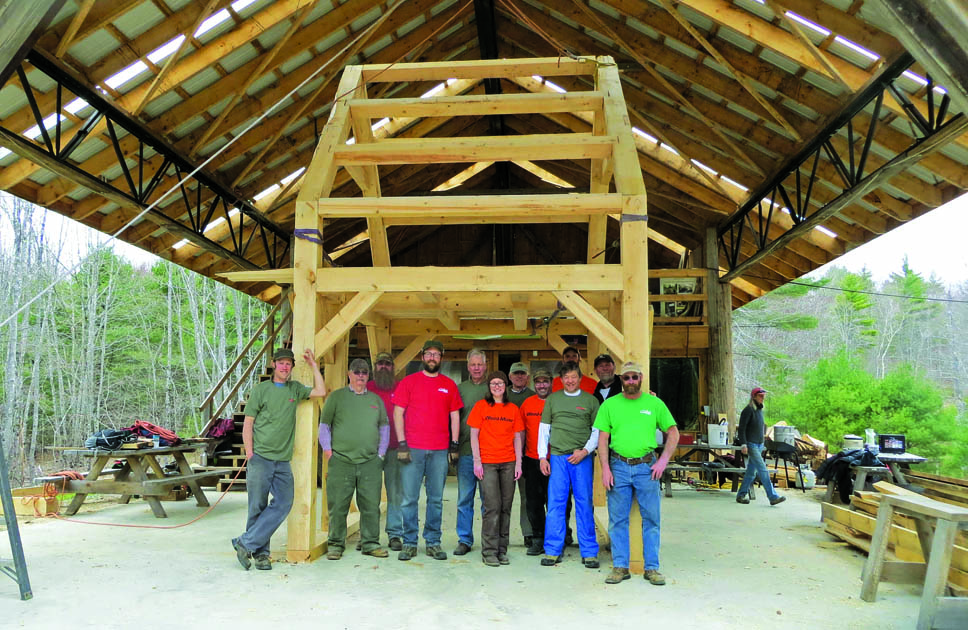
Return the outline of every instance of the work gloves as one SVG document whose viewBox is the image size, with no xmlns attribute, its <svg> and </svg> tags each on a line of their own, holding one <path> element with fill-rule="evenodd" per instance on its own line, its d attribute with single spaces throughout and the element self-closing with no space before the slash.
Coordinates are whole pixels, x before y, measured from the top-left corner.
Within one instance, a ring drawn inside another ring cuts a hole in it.
<svg viewBox="0 0 968 630">
<path fill-rule="evenodd" d="M 412 460 L 410 450 L 406 442 L 407 441 L 400 441 L 397 450 L 397 457 L 398 461 L 402 464 L 409 464 Z"/>
</svg>

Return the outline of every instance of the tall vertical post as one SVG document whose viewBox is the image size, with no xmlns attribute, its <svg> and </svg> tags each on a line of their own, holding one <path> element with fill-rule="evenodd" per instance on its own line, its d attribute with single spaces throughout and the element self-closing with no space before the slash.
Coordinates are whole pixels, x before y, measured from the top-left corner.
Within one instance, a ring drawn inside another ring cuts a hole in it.
<svg viewBox="0 0 968 630">
<path fill-rule="evenodd" d="M 337 147 L 346 143 L 350 130 L 348 98 L 362 80 L 362 67 L 349 65 L 344 71 L 337 93 L 342 96 L 333 106 L 329 119 L 305 176 L 296 205 L 295 227 L 297 236 L 293 248 L 293 349 L 298 357 L 306 348 L 315 351 L 315 334 L 325 323 L 317 295 L 316 272 L 323 264 L 323 222 L 318 211 L 318 199 L 329 196 L 333 186 L 336 170 L 333 153 Z M 321 555 L 323 541 L 317 541 L 316 523 L 324 522 L 319 512 L 326 503 L 325 486 L 317 503 L 318 428 L 317 402 L 307 401 L 297 407 L 293 458 L 294 494 L 293 507 L 287 522 L 287 558 L 292 562 L 311 560 Z M 297 359 L 295 378 L 304 383 L 312 383 L 312 375 L 307 364 Z"/>
<path fill-rule="evenodd" d="M 708 308 L 709 343 L 708 352 L 708 399 L 712 418 L 716 418 L 718 413 L 726 413 L 731 434 L 737 423 L 734 385 L 731 319 L 732 308 L 731 287 L 729 283 L 722 283 L 719 278 L 719 242 L 716 228 L 709 228 L 706 232 L 704 246 L 704 261 L 707 272 L 705 280 Z"/>
<path fill-rule="evenodd" d="M 650 341 L 648 279 L 648 235 L 646 191 L 622 90 L 617 66 L 611 57 L 598 57 L 596 88 L 603 93 L 605 126 L 608 134 L 616 137 L 612 158 L 616 192 L 623 196 L 623 206 L 620 229 L 621 261 L 623 282 L 622 299 L 622 319 L 625 347 L 625 360 L 638 362 L 643 368 L 643 386 L 647 386 L 649 378 Z M 637 510 L 632 509 L 630 516 L 630 571 L 641 574 L 644 570 L 641 533 L 641 518 Z"/>
</svg>

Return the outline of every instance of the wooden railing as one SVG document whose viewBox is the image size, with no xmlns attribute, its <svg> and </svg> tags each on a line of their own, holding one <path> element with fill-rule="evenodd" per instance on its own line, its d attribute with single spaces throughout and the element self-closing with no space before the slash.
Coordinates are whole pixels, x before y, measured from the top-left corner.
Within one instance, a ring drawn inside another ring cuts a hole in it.
<svg viewBox="0 0 968 630">
<path fill-rule="evenodd" d="M 279 299 L 267 315 L 265 319 L 227 369 L 221 378 L 199 406 L 205 423 L 199 435 L 204 436 L 214 421 L 219 418 L 226 408 L 236 397 L 241 386 L 249 380 L 255 367 L 263 364 L 263 357 L 275 347 L 278 339 L 286 337 L 291 329 L 292 310 L 288 309 L 280 321 L 276 323 L 276 316 L 284 306 L 289 306 L 289 294 L 292 289 L 288 289 L 281 294 Z M 224 389 L 236 368 L 248 357 L 249 363 L 240 377 L 229 390 L 219 405 L 215 407 L 215 401 L 220 392 Z M 264 342 L 253 358 L 248 354 L 257 343 L 264 332 L 268 332 Z"/>
</svg>

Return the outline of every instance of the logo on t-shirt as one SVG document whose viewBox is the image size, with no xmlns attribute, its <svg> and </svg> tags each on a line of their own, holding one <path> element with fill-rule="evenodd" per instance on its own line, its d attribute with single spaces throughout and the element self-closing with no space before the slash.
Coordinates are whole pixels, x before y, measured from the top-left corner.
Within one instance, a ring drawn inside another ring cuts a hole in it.
<svg viewBox="0 0 968 630">
<path fill-rule="evenodd" d="M 650 414 L 652 414 L 651 410 L 646 409 L 642 409 L 641 411 L 640 409 L 640 414 L 652 415 Z"/>
<path fill-rule="evenodd" d="M 376 405 L 370 405 L 370 408 L 373 409 L 378 409 L 378 406 Z"/>
<path fill-rule="evenodd" d="M 288 402 L 294 402 L 296 401 L 292 398 L 290 398 Z"/>
<path fill-rule="evenodd" d="M 576 410 L 581 411 L 587 411 L 587 408 L 580 406 L 576 406 Z"/>
<path fill-rule="evenodd" d="M 449 394 L 449 390 L 446 388 L 442 387 L 437 389 L 437 391 L 445 394 Z"/>
</svg>

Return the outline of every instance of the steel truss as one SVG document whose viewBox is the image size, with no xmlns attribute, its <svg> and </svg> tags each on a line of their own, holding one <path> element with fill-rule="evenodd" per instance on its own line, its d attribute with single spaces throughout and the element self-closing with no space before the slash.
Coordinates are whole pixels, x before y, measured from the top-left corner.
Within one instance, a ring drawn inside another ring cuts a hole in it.
<svg viewBox="0 0 968 630">
<path fill-rule="evenodd" d="M 782 165 L 773 177 L 752 192 L 746 203 L 718 228 L 719 241 L 729 271 L 720 279 L 725 282 L 740 275 L 793 240 L 800 237 L 862 196 L 886 183 L 925 156 L 956 137 L 968 127 L 964 114 L 948 117 L 949 99 L 947 93 L 937 99 L 931 77 L 927 76 L 927 117 L 912 103 L 906 92 L 896 85 L 896 80 L 915 62 L 911 55 L 905 53 L 888 65 L 821 131 L 799 152 Z M 916 136 L 909 147 L 877 169 L 868 173 L 866 169 L 873 139 L 881 118 L 883 100 L 887 92 L 898 101 L 910 122 Z M 823 206 L 811 205 L 811 196 L 818 181 L 817 168 L 822 155 L 831 163 L 842 181 L 843 191 L 835 198 Z M 794 225 L 772 240 L 769 231 L 781 207 L 787 210 Z M 854 119 L 871 104 L 870 122 L 862 134 L 855 129 Z M 741 260 L 741 250 L 744 240 L 753 243 L 756 251 Z M 831 140 L 843 132 L 847 146 L 839 151 Z M 859 150 L 855 147 L 862 137 L 863 145 Z"/>
<path fill-rule="evenodd" d="M 11 130 L 0 127 L 0 142 L 19 155 L 121 205 L 140 212 L 159 199 L 163 192 L 158 188 L 167 176 L 179 181 L 179 190 L 166 198 L 165 205 L 151 208 L 149 219 L 163 228 L 218 256 L 229 259 L 244 269 L 270 269 L 288 265 L 292 234 L 268 218 L 240 193 L 219 181 L 217 177 L 191 161 L 157 133 L 128 113 L 120 109 L 55 58 L 44 51 L 34 49 L 27 55 L 26 62 L 55 82 L 56 121 L 48 128 L 23 64 L 15 69 L 39 131 L 41 143 L 34 142 Z M 123 176 L 123 184 L 117 187 L 108 182 L 98 173 L 84 170 L 84 165 L 70 159 L 103 122 Z M 84 100 L 93 110 L 70 140 L 62 142 L 65 135 L 62 124 L 67 118 L 61 113 L 65 91 Z M 225 219 L 232 245 L 228 247 L 205 236 L 206 227 L 217 218 Z M 137 139 L 137 149 L 125 152 L 123 132 Z M 261 253 L 263 262 L 255 262 L 254 258 Z"/>
</svg>

